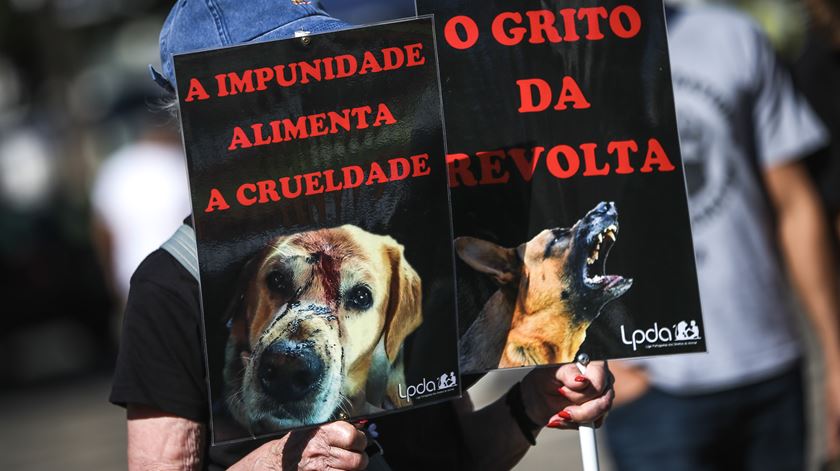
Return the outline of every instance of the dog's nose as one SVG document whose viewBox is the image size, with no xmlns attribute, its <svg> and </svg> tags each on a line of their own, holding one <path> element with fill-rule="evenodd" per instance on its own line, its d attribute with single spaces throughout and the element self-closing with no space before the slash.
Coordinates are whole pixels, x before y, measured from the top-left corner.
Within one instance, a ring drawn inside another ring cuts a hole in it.
<svg viewBox="0 0 840 471">
<path fill-rule="evenodd" d="M 601 218 L 617 217 L 617 211 L 616 206 L 614 202 L 601 202 L 593 208 L 587 215 L 586 219 L 594 222 L 595 221 Z"/>
<path fill-rule="evenodd" d="M 279 402 L 289 402 L 301 399 L 315 386 L 323 374 L 324 368 L 323 362 L 310 344 L 284 340 L 280 340 L 273 343 L 262 353 L 258 373 L 259 382 L 265 393 Z"/>
<path fill-rule="evenodd" d="M 597 213 L 600 213 L 604 214 L 616 212 L 615 202 L 601 202 L 595 207 L 594 211 Z"/>
</svg>

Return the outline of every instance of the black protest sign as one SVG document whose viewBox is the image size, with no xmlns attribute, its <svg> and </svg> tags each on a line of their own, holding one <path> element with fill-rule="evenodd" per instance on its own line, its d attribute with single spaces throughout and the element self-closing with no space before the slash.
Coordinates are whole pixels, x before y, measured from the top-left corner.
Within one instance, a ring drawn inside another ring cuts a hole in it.
<svg viewBox="0 0 840 471">
<path fill-rule="evenodd" d="M 188 161 L 198 250 L 214 441 L 220 443 L 338 420 L 366 417 L 459 396 L 453 256 L 440 95 L 431 18 L 418 19 L 270 42 L 175 56 L 183 132 Z"/>
<path fill-rule="evenodd" d="M 463 373 L 506 367 L 566 363 L 582 352 L 598 359 L 705 351 L 705 347 L 681 159 L 678 144 L 662 2 L 654 0 L 631 2 L 578 0 L 566 2 L 491 0 L 417 0 L 419 14 L 435 13 L 443 90 L 459 292 L 461 364 Z"/>
</svg>

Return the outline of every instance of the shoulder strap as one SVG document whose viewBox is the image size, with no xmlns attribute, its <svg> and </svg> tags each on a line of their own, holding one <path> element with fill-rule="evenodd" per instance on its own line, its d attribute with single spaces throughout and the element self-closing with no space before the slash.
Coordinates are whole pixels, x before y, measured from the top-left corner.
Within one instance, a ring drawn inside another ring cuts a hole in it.
<svg viewBox="0 0 840 471">
<path fill-rule="evenodd" d="M 169 253 L 197 280 L 199 280 L 198 262 L 195 233 L 193 228 L 186 224 L 182 224 L 167 241 L 162 244 L 161 248 Z"/>
</svg>

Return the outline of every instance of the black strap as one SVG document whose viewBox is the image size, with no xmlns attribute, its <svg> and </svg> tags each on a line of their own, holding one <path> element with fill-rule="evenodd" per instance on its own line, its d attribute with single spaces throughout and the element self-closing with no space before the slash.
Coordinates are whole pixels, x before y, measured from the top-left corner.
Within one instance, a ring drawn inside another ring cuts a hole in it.
<svg viewBox="0 0 840 471">
<path fill-rule="evenodd" d="M 512 416 L 518 425 L 523 434 L 526 439 L 532 446 L 536 445 L 536 441 L 533 433 L 542 427 L 532 421 L 525 411 L 521 393 L 521 383 L 517 382 L 508 392 L 506 396 L 505 401 L 509 408 Z"/>
</svg>

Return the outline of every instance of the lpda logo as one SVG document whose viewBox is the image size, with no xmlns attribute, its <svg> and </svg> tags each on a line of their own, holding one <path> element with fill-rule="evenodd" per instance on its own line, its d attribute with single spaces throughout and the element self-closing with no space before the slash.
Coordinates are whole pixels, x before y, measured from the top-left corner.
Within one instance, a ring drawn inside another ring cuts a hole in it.
<svg viewBox="0 0 840 471">
<path fill-rule="evenodd" d="M 408 386 L 404 392 L 402 383 L 398 385 L 399 398 L 406 399 L 410 402 L 414 396 L 421 395 L 436 391 L 436 386 L 435 382 L 423 378 L 419 384 Z"/>
<path fill-rule="evenodd" d="M 690 324 L 685 321 L 681 321 L 670 328 L 663 327 L 659 328 L 658 323 L 654 323 L 652 327 L 646 330 L 637 329 L 633 331 L 630 340 L 626 335 L 624 325 L 620 326 L 622 342 L 626 345 L 632 345 L 635 352 L 638 345 L 670 342 L 674 340 L 680 341 L 695 340 L 700 340 L 699 328 L 695 320 L 691 320 Z"/>
<path fill-rule="evenodd" d="M 416 385 L 411 385 L 404 389 L 402 384 L 398 384 L 398 393 L 400 398 L 406 399 L 411 403 L 412 397 L 426 395 L 440 390 L 444 390 L 454 388 L 457 384 L 457 380 L 454 371 L 447 374 L 442 374 L 437 382 L 424 378 Z"/>
</svg>

